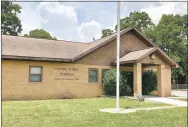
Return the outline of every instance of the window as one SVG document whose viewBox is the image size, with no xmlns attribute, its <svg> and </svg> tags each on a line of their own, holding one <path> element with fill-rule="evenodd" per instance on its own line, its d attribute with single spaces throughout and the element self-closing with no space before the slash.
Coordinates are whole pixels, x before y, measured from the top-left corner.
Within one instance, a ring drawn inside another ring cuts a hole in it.
<svg viewBox="0 0 188 127">
<path fill-rule="evenodd" d="M 42 80 L 42 67 L 40 66 L 30 66 L 29 73 L 29 81 L 32 82 L 41 82 Z"/>
<path fill-rule="evenodd" d="M 89 82 L 98 82 L 98 69 L 89 69 Z"/>
</svg>

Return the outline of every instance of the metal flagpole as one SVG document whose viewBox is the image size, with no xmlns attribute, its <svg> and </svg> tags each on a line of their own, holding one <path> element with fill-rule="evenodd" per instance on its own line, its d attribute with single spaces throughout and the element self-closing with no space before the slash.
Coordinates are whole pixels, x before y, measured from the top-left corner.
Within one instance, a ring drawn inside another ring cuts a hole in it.
<svg viewBox="0 0 188 127">
<path fill-rule="evenodd" d="M 117 55 L 116 68 L 117 66 L 116 72 L 116 76 L 117 74 L 116 79 L 116 109 L 119 110 L 119 59 L 120 45 L 120 2 L 117 2 Z"/>
</svg>

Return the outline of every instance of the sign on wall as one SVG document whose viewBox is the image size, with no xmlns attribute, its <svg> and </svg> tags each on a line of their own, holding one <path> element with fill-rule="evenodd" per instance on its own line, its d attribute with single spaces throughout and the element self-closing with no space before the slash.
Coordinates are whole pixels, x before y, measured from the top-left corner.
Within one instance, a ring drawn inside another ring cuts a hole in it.
<svg viewBox="0 0 188 127">
<path fill-rule="evenodd" d="M 56 67 L 58 68 L 54 68 L 54 70 L 56 74 L 55 76 L 57 76 L 53 79 L 56 80 L 79 80 L 78 75 L 77 77 L 76 72 L 78 72 L 78 68 L 66 68 Z"/>
</svg>

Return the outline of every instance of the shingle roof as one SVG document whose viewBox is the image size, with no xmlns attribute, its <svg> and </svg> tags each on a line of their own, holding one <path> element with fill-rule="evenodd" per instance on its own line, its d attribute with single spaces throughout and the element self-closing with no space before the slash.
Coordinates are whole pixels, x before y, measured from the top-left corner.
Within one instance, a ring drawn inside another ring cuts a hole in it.
<svg viewBox="0 0 188 127">
<path fill-rule="evenodd" d="M 110 42 L 115 39 L 117 34 L 115 33 L 111 35 L 94 41 L 90 43 L 73 42 L 69 41 L 58 40 L 51 40 L 41 39 L 22 37 L 14 36 L 2 35 L 2 58 L 7 59 L 21 59 L 36 60 L 53 61 L 57 61 L 72 62 L 92 52 Z M 120 59 L 120 63 L 122 61 L 126 62 L 127 61 L 131 61 L 136 60 L 142 57 L 148 53 L 149 53 L 155 49 L 155 45 L 149 40 L 146 38 L 138 31 L 134 28 L 131 28 L 123 30 L 120 32 L 120 36 L 130 31 L 132 31 L 140 37 L 146 40 L 147 41 L 144 41 L 148 46 L 153 47 L 147 49 L 131 52 L 126 55 Z M 174 63 L 164 52 L 159 49 L 158 50 L 159 52 L 172 63 L 174 64 Z"/>
<path fill-rule="evenodd" d="M 131 62 L 139 60 L 145 56 L 155 51 L 157 49 L 154 47 L 150 48 L 141 50 L 133 51 L 128 53 L 122 57 L 120 59 L 120 63 L 123 63 L 129 62 L 133 61 Z"/>
<path fill-rule="evenodd" d="M 134 63 L 138 62 L 154 52 L 158 52 L 161 56 L 161 58 L 162 56 L 164 60 L 165 58 L 165 61 L 169 63 L 169 65 L 173 66 L 174 67 L 179 67 L 179 65 L 166 55 L 160 48 L 156 47 L 153 47 L 149 48 L 140 50 L 132 51 L 128 53 L 122 57 L 120 59 L 120 64 L 130 63 Z M 112 64 L 116 64 L 116 60 L 115 62 Z"/>
<path fill-rule="evenodd" d="M 59 61 L 74 61 L 86 55 L 100 47 L 108 43 L 114 39 L 116 38 L 116 33 L 111 35 L 94 41 L 90 43 L 73 42 L 67 41 L 48 40 L 44 39 L 40 39 L 23 37 L 14 36 L 2 35 L 2 58 L 12 58 L 16 59 L 20 58 L 24 59 L 37 58 L 39 61 L 41 57 L 42 60 L 49 58 L 48 59 Z M 125 29 L 120 32 L 121 35 L 132 30 L 136 31 L 140 34 L 136 29 L 132 28 L 128 29 Z M 147 42 L 151 45 L 153 45 L 152 42 Z"/>
<path fill-rule="evenodd" d="M 40 39 L 23 37 L 13 36 L 2 35 L 2 55 L 14 56 L 31 57 L 53 58 L 70 59 L 74 58 L 77 55 L 86 47 L 90 44 L 86 43 L 72 42 L 62 41 L 52 40 Z"/>
</svg>

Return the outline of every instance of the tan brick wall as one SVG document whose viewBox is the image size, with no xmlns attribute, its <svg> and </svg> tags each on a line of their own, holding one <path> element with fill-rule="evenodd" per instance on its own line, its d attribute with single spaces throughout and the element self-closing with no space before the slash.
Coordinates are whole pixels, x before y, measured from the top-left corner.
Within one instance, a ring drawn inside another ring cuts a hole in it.
<svg viewBox="0 0 188 127">
<path fill-rule="evenodd" d="M 165 75 L 165 79 L 166 91 L 165 89 L 166 93 L 166 96 L 170 96 L 171 94 L 171 83 L 172 85 L 171 80 L 171 67 L 169 65 L 165 65 L 165 73 L 164 71 Z"/>
<path fill-rule="evenodd" d="M 73 96 L 78 98 L 91 97 L 95 97 L 99 96 L 103 94 L 103 91 L 101 83 L 102 72 L 102 68 L 113 68 L 110 66 L 101 66 L 93 65 L 71 64 L 66 63 L 48 62 L 44 62 L 26 61 L 4 60 L 2 60 L 2 99 L 5 100 L 21 100 L 40 99 L 44 99 L 61 98 L 66 95 L 73 95 Z M 42 82 L 35 83 L 33 82 L 29 82 L 29 65 L 43 66 L 43 78 Z M 88 68 L 98 68 L 98 83 L 89 83 L 88 80 Z M 73 79 L 77 78 L 79 80 L 54 80 L 54 78 L 62 78 L 59 74 L 63 72 L 74 73 L 74 76 L 69 76 L 64 78 L 69 78 Z M 55 68 L 75 68 L 79 70 L 77 71 L 58 71 L 53 69 Z M 122 67 L 122 70 L 132 71 L 132 67 Z"/>
<path fill-rule="evenodd" d="M 134 93 L 134 97 L 137 97 L 137 95 L 142 94 L 142 64 L 140 63 L 136 63 L 134 64 L 133 73 L 133 77 L 134 75 L 133 80 Z"/>
<path fill-rule="evenodd" d="M 171 68 L 167 65 L 158 65 L 157 68 L 157 80 L 158 92 L 158 96 L 165 97 L 167 97 L 171 95 Z"/>
</svg>

